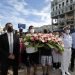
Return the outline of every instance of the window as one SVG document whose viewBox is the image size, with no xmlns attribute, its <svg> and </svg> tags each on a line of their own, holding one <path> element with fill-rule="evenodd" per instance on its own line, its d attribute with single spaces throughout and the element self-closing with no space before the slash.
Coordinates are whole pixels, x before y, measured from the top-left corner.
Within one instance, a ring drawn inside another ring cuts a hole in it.
<svg viewBox="0 0 75 75">
<path fill-rule="evenodd" d="M 70 10 L 72 10 L 72 6 L 71 5 Z"/>
<path fill-rule="evenodd" d="M 61 6 L 61 4 L 59 4 L 59 9 Z"/>
<path fill-rule="evenodd" d="M 60 10 L 59 13 L 60 15 Z"/>
<path fill-rule="evenodd" d="M 66 4 L 68 4 L 68 0 L 66 0 Z"/>
<path fill-rule="evenodd" d="M 57 13 L 54 14 L 57 15 Z"/>
<path fill-rule="evenodd" d="M 64 6 L 64 2 L 63 1 L 62 6 Z"/>
<path fill-rule="evenodd" d="M 54 7 L 53 10 L 54 12 Z"/>
<path fill-rule="evenodd" d="M 74 0 L 70 0 L 71 4 L 73 1 Z"/>
<path fill-rule="evenodd" d="M 57 2 L 55 2 L 55 5 L 57 5 Z"/>
<path fill-rule="evenodd" d="M 62 13 L 65 13 L 63 11 L 62 9 Z"/>
<path fill-rule="evenodd" d="M 65 1 L 68 3 L 68 0 Z"/>
<path fill-rule="evenodd" d="M 54 13 L 52 13 L 52 16 L 54 16 Z"/>
<path fill-rule="evenodd" d="M 56 5 L 56 9 L 57 11 L 57 7 Z"/>
</svg>

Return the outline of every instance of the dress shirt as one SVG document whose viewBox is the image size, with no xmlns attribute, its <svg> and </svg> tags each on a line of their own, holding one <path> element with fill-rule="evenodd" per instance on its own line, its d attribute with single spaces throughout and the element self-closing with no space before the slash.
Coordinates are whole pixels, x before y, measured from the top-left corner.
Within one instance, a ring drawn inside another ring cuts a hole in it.
<svg viewBox="0 0 75 75">
<path fill-rule="evenodd" d="M 9 53 L 11 53 L 12 55 L 13 51 L 13 32 L 9 33 L 7 33 L 8 37 L 9 47 Z"/>
</svg>

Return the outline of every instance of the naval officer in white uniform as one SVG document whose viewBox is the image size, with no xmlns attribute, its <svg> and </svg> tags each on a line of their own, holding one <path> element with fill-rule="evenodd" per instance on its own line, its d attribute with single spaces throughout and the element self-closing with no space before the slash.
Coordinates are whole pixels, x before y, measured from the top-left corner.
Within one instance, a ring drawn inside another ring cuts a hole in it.
<svg viewBox="0 0 75 75">
<path fill-rule="evenodd" d="M 67 26 L 65 28 L 64 26 L 64 31 L 62 39 L 64 44 L 64 51 L 62 55 L 61 67 L 62 75 L 67 75 L 65 74 L 70 75 L 71 75 L 68 70 L 71 58 L 71 53 L 72 41 L 72 37 L 70 35 L 70 28 L 71 27 Z"/>
</svg>

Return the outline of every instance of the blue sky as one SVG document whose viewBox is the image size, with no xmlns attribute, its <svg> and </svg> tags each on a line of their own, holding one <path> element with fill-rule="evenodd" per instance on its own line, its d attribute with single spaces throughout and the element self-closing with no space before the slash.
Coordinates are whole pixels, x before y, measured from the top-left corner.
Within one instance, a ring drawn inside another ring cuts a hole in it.
<svg viewBox="0 0 75 75">
<path fill-rule="evenodd" d="M 36 27 L 38 27 L 39 25 L 39 27 L 43 25 L 51 24 L 51 16 L 50 18 L 51 14 L 50 16 L 51 8 L 50 7 L 51 1 L 52 0 L 0 0 L 0 23 L 3 27 L 7 22 L 12 22 L 14 26 L 15 29 L 19 28 L 18 27 L 18 23 L 21 23 L 26 24 L 26 29 L 24 30 L 28 29 L 29 26 L 32 25 Z"/>
</svg>

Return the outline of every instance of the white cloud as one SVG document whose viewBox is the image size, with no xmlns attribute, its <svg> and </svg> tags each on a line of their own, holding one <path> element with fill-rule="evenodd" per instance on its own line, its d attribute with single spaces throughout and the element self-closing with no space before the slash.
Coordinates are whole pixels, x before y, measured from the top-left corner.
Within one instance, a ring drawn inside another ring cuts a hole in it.
<svg viewBox="0 0 75 75">
<path fill-rule="evenodd" d="M 0 15 L 0 19 L 1 19 L 5 16 Z"/>
<path fill-rule="evenodd" d="M 21 23 L 26 23 L 25 19 L 19 17 L 13 16 L 11 16 L 11 20 L 12 22 Z"/>
<path fill-rule="evenodd" d="M 33 26 L 38 27 L 39 25 L 39 27 L 43 25 L 46 25 L 51 24 L 50 10 L 50 0 L 45 0 L 46 5 L 39 11 L 40 10 L 36 9 L 26 8 L 27 4 L 28 5 L 25 1 L 26 0 L 8 0 L 10 1 L 7 0 L 10 5 L 14 7 L 12 8 L 15 8 L 13 12 L 12 11 L 12 16 L 11 14 L 9 19 L 9 16 L 7 21 L 9 21 L 13 23 L 23 23 L 27 24 L 27 27 L 31 25 L 35 25 Z M 27 16 L 34 15 L 35 17 L 38 16 L 41 18 L 37 21 L 32 21 L 25 18 L 27 17 L 23 18 L 19 15 L 25 15 Z M 15 26 L 16 28 L 18 27 L 16 26 Z M 9 14 L 9 13 L 8 12 L 8 14 Z M 39 21 L 39 22 L 38 23 L 38 21 Z"/>
<path fill-rule="evenodd" d="M 52 0 L 45 0 L 45 2 L 50 2 L 54 0 Z"/>
<path fill-rule="evenodd" d="M 35 11 L 32 13 L 41 17 L 41 20 L 39 21 L 42 21 L 42 25 L 46 24 L 44 25 L 51 24 L 51 20 L 50 9 L 50 2 L 48 5 L 43 8 L 39 13 L 39 11 Z M 51 0 L 46 0 L 49 1 Z"/>
<path fill-rule="evenodd" d="M 28 24 L 27 25 L 27 27 L 31 25 L 35 25 L 33 26 L 38 27 L 39 25 L 39 27 L 43 25 L 46 25 L 51 24 L 50 10 L 50 3 L 47 3 L 48 5 L 44 7 L 43 8 L 41 11 L 34 9 L 25 9 L 24 6 L 19 7 L 21 8 L 20 11 L 22 9 L 21 13 L 22 11 L 23 15 L 29 15 L 27 16 L 32 15 L 39 16 L 40 18 L 40 22 L 36 22 L 28 20 L 27 21 L 25 17 L 25 19 L 23 18 L 15 18 L 15 21 L 19 23 L 19 22 L 24 23 Z M 46 0 L 46 2 L 50 1 L 51 0 Z M 17 8 L 16 7 L 16 9 L 17 9 Z"/>
<path fill-rule="evenodd" d="M 50 2 L 52 0 L 45 0 L 45 2 Z"/>
<path fill-rule="evenodd" d="M 7 3 L 15 8 L 16 11 L 22 11 L 25 7 L 25 6 L 29 5 L 23 0 L 7 0 Z"/>
</svg>

